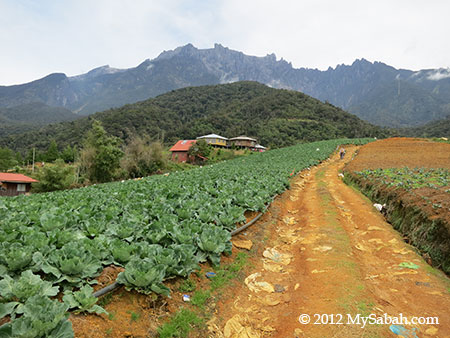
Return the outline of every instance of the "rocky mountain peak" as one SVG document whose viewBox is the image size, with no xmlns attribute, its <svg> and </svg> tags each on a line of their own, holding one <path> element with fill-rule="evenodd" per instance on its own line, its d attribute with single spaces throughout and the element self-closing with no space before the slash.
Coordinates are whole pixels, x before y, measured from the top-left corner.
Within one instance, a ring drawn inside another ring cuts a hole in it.
<svg viewBox="0 0 450 338">
<path fill-rule="evenodd" d="M 351 65 L 338 65 L 325 71 L 302 68 L 297 69 L 283 59 L 278 60 L 274 52 L 263 57 L 251 56 L 216 43 L 213 48 L 199 49 L 190 43 L 168 51 L 164 51 L 154 59 L 147 59 L 138 66 L 130 69 L 115 69 L 107 65 L 96 68 L 85 74 L 67 79 L 66 74 L 56 73 L 39 80 L 24 85 L 0 87 L 0 107 L 8 107 L 28 102 L 41 101 L 49 105 L 57 104 L 84 115 L 114 107 L 147 99 L 172 90 L 189 86 L 210 85 L 243 81 L 255 81 L 274 87 L 301 91 L 318 99 L 329 102 L 365 118 L 371 122 L 384 125 L 406 125 L 410 115 L 417 115 L 417 106 L 425 112 L 434 111 L 437 117 L 444 116 L 450 112 L 450 73 L 448 69 L 433 69 L 416 72 L 395 68 L 380 62 L 371 62 L 363 58 L 355 60 Z M 427 122 L 427 117 L 425 113 L 417 118 L 415 123 Z M 403 85 L 399 91 L 399 79 L 409 82 L 409 86 Z M 398 120 L 396 115 L 400 111 L 404 111 L 405 118 Z M 405 100 L 398 100 L 400 94 L 405 96 Z M 386 118 L 387 111 L 393 116 Z M 364 116 L 363 111 L 371 112 Z"/>
</svg>

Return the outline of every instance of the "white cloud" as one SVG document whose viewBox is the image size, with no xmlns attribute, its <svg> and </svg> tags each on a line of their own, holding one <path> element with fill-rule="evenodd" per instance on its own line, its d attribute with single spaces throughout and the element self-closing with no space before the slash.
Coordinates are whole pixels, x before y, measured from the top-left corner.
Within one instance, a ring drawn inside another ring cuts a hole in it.
<svg viewBox="0 0 450 338">
<path fill-rule="evenodd" d="M 331 0 L 257 0 L 213 0 L 209 1 L 183 0 L 136 0 L 127 2 L 123 0 L 68 0 L 64 1 L 2 0 L 0 4 L 0 44 L 2 48 L 0 55 L 0 84 L 9 84 L 30 81 L 53 72 L 64 72 L 69 75 L 76 75 L 105 64 L 118 68 L 127 68 L 135 66 L 146 59 L 156 57 L 160 52 L 190 43 L 199 48 L 211 48 L 215 42 L 250 55 L 264 56 L 273 52 L 279 57 L 292 62 L 295 67 L 306 67 L 323 69 L 343 63 L 350 64 L 354 59 L 363 57 L 372 61 L 381 61 L 399 68 L 415 69 L 449 67 L 450 45 L 445 43 L 450 27 L 447 15 L 450 11 L 450 2 L 439 0 L 428 2 L 417 0 L 381 0 L 372 2 L 352 0 L 335 1 Z"/>
<path fill-rule="evenodd" d="M 446 78 L 450 78 L 450 68 L 446 68 L 448 69 L 441 69 L 431 72 L 427 75 L 427 79 L 430 80 L 436 81 L 441 80 Z"/>
</svg>

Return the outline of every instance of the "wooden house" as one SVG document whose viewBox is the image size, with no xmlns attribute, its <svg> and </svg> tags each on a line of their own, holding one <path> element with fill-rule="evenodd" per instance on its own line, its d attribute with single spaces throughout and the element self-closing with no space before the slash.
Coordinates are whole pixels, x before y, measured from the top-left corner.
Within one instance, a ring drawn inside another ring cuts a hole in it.
<svg viewBox="0 0 450 338">
<path fill-rule="evenodd" d="M 14 196 L 28 193 L 31 189 L 31 183 L 38 182 L 38 181 L 27 176 L 21 174 L 11 173 L 0 173 L 0 196 Z"/>
<path fill-rule="evenodd" d="M 210 135 L 206 135 L 198 137 L 197 136 L 197 140 L 204 140 L 210 145 L 214 147 L 227 147 L 227 143 L 228 139 L 219 135 L 215 134 L 208 134 Z"/>
<path fill-rule="evenodd" d="M 192 145 L 196 143 L 196 140 L 179 140 L 170 150 L 172 153 L 172 157 L 171 157 L 173 161 L 182 162 L 187 162 L 189 158 L 188 153 L 189 150 Z"/>
<path fill-rule="evenodd" d="M 230 138 L 229 141 L 229 146 L 233 146 L 237 148 L 253 148 L 256 146 L 257 142 L 257 140 L 249 137 L 243 136 L 237 136 L 239 137 Z"/>
</svg>

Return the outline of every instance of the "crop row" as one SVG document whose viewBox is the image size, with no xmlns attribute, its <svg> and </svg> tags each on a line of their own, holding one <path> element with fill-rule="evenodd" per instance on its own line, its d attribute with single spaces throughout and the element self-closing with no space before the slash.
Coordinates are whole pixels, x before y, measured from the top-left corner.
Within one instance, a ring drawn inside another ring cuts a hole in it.
<svg viewBox="0 0 450 338">
<path fill-rule="evenodd" d="M 230 232 L 238 223 L 245 221 L 244 212 L 248 210 L 262 211 L 274 196 L 288 188 L 290 176 L 327 158 L 339 144 L 354 143 L 359 144 L 368 143 L 369 139 L 342 139 L 303 144 L 191 170 L 127 181 L 99 185 L 73 190 L 0 199 L 0 276 L 5 276 L 0 283 L 9 285 L 7 294 L 0 287 L 0 318 L 9 314 L 12 321 L 0 327 L 0 333 L 6 335 L 23 330 L 31 337 L 48 336 L 69 332 L 66 317 L 61 315 L 69 308 L 56 300 L 52 300 L 38 290 L 51 288 L 50 296 L 65 290 L 71 300 L 78 291 L 80 299 L 92 299 L 86 284 L 93 284 L 105 266 L 113 264 L 125 267 L 125 271 L 119 274 L 117 281 L 128 288 L 147 293 L 153 292 L 168 295 L 170 290 L 162 283 L 165 279 L 175 276 L 187 276 L 198 267 L 199 263 L 208 260 L 214 265 L 219 264 L 221 253 L 231 253 Z M 47 325 L 44 318 L 38 320 L 32 317 L 42 315 L 43 311 L 34 311 L 40 307 L 58 319 Z M 18 285 L 36 285 L 24 294 L 13 290 L 24 289 Z"/>
<path fill-rule="evenodd" d="M 376 169 L 372 170 L 368 169 L 355 173 L 365 178 L 372 178 L 388 186 L 400 187 L 406 189 L 412 189 L 425 188 L 437 189 L 450 185 L 450 173 L 448 170 L 441 168 L 436 169 L 430 168 L 416 168 L 412 169 L 407 167 L 402 168 L 398 168 Z"/>
</svg>

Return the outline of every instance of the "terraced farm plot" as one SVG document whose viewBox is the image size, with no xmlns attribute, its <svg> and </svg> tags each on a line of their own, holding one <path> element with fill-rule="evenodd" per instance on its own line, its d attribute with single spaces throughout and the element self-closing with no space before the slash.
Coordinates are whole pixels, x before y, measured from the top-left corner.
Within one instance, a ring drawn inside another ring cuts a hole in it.
<svg viewBox="0 0 450 338">
<path fill-rule="evenodd" d="M 276 150 L 202 168 L 163 176 L 155 176 L 139 180 L 113 183 L 60 192 L 0 199 L 0 275 L 5 277 L 0 282 L 9 287 L 0 289 L 1 317 L 8 316 L 0 332 L 7 337 L 19 330 L 25 335 L 50 337 L 62 334 L 70 336 L 71 328 L 66 315 L 67 310 L 94 311 L 92 289 L 83 286 L 94 284 L 104 268 L 112 265 L 125 268 L 117 276 L 117 281 L 128 289 L 144 293 L 169 295 L 170 290 L 163 282 L 170 278 L 188 275 L 197 269 L 201 262 L 219 263 L 222 253 L 231 253 L 230 232 L 237 224 L 245 220 L 244 211 L 261 211 L 274 197 L 289 187 L 289 179 L 302 169 L 315 165 L 329 156 L 339 144 L 353 143 L 362 144 L 370 140 L 350 140 L 344 139 L 318 142 Z M 20 285 L 27 285 L 29 280 L 35 286 L 19 297 Z M 63 304 L 52 297 L 64 290 L 67 294 Z M 42 295 L 41 288 L 50 291 Z"/>
<path fill-rule="evenodd" d="M 427 140 L 396 138 L 376 142 L 361 148 L 357 157 L 346 168 L 347 178 L 355 182 L 361 187 L 363 192 L 376 202 L 382 204 L 386 203 L 387 216 L 395 228 L 408 238 L 424 255 L 430 263 L 450 274 L 450 144 L 433 142 Z"/>
<path fill-rule="evenodd" d="M 390 138 L 372 143 L 360 149 L 356 158 L 345 169 L 349 171 L 359 171 L 367 169 L 373 169 L 400 168 L 407 167 L 411 169 L 416 168 L 444 168 L 450 170 L 450 144 L 446 143 L 433 142 L 423 139 L 401 138 Z"/>
</svg>

